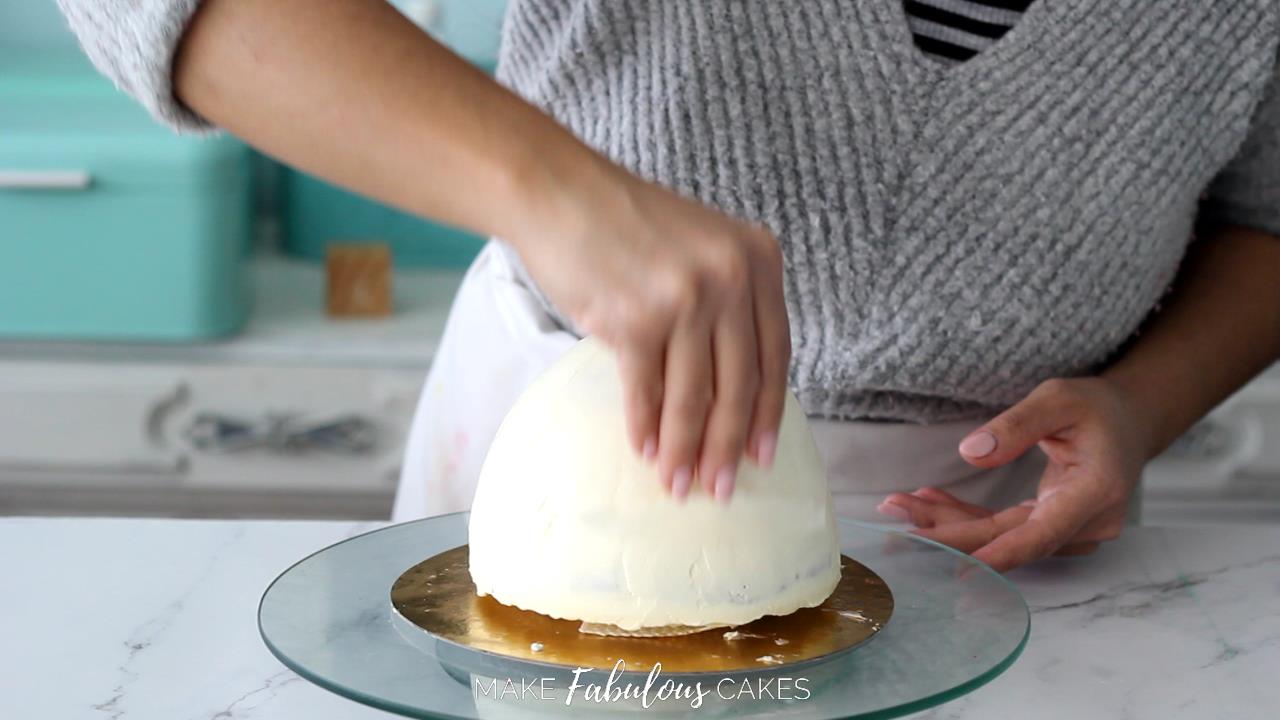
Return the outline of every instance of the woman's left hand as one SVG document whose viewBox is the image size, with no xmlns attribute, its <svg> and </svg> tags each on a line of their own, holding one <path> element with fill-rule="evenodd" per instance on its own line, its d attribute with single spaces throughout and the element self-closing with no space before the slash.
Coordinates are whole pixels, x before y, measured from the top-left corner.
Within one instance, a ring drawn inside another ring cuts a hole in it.
<svg viewBox="0 0 1280 720">
<path fill-rule="evenodd" d="M 1092 553 L 1100 543 L 1117 538 L 1122 530 L 1131 494 L 1148 456 L 1141 421 L 1117 387 L 1102 377 L 1046 381 L 1024 399 L 965 438 L 958 449 L 965 461 L 984 469 L 1005 465 L 1037 445 L 1049 458 L 1034 500 L 996 512 L 961 501 L 943 490 L 926 487 L 909 494 L 895 492 L 879 506 L 882 513 L 914 523 L 916 533 L 968 553 L 1002 572 L 1053 554 L 1070 555 Z"/>
</svg>

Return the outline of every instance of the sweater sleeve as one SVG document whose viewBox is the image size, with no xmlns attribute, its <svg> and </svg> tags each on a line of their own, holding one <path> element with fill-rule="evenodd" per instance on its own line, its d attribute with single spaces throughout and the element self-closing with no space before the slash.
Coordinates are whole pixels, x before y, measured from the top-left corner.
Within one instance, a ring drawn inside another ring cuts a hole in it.
<svg viewBox="0 0 1280 720">
<path fill-rule="evenodd" d="M 1212 224 L 1232 224 L 1253 228 L 1280 237 L 1280 72 L 1273 71 L 1255 111 L 1246 137 L 1234 158 L 1221 170 L 1209 187 L 1207 197 L 1202 209 L 1202 217 Z"/>
<path fill-rule="evenodd" d="M 142 103 L 154 117 L 178 131 L 189 132 L 206 132 L 214 129 L 210 123 L 177 100 L 172 91 L 172 68 L 175 52 L 187 25 L 199 6 L 199 0 L 58 0 L 58 4 L 91 61 L 122 90 Z"/>
</svg>

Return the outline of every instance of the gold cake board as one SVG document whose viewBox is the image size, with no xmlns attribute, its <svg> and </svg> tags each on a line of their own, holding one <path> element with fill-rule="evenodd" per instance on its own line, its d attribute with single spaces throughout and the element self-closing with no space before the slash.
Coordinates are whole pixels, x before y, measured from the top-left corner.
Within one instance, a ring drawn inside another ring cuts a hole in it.
<svg viewBox="0 0 1280 720">
<path fill-rule="evenodd" d="M 391 604 L 402 618 L 441 640 L 478 651 L 526 661 L 607 670 L 623 660 L 627 671 L 648 672 L 658 662 L 665 673 L 716 673 L 781 668 L 846 651 L 870 639 L 886 625 L 894 610 L 893 594 L 881 578 L 865 566 L 848 557 L 841 557 L 841 579 L 831 596 L 818 607 L 802 609 L 785 616 L 769 616 L 732 629 L 721 628 L 672 637 L 623 637 L 581 633 L 579 621 L 560 620 L 501 604 L 490 597 L 478 597 L 469 572 L 468 547 L 464 545 L 433 556 L 404 572 L 391 587 Z"/>
</svg>

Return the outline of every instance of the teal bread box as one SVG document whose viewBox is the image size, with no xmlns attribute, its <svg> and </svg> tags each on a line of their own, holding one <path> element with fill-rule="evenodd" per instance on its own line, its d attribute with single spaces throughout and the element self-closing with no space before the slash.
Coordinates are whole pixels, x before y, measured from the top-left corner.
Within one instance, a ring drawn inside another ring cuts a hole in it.
<svg viewBox="0 0 1280 720">
<path fill-rule="evenodd" d="M 463 267 L 468 266 L 485 242 L 484 238 L 460 229 L 422 219 L 336 187 L 314 177 L 289 167 L 284 167 L 281 179 L 281 195 L 284 250 L 291 254 L 314 260 L 323 260 L 328 244 L 384 243 L 390 246 L 397 267 Z M 493 62 L 472 61 L 490 74 L 494 69 Z"/>
<path fill-rule="evenodd" d="M 180 136 L 157 124 L 139 107 L 76 58 L 0 58 L 0 336 L 14 338 L 194 341 L 234 333 L 243 326 L 248 313 L 247 263 L 252 231 L 251 196 L 247 148 L 231 138 Z"/>
</svg>

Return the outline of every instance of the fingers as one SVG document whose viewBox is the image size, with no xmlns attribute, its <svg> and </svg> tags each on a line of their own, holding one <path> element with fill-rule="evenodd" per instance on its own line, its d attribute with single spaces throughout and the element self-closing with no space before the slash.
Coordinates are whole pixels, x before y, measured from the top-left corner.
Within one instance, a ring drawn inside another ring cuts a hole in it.
<svg viewBox="0 0 1280 720">
<path fill-rule="evenodd" d="M 921 536 L 967 553 L 972 553 L 992 542 L 1001 535 L 1024 522 L 1031 514 L 1033 508 L 1020 505 L 983 518 L 940 525 L 930 528 L 912 531 Z"/>
<path fill-rule="evenodd" d="M 994 513 L 987 508 L 960 500 L 946 491 L 933 487 L 923 487 L 913 492 L 912 495 L 928 501 L 953 505 L 969 513 L 975 518 L 989 516 Z"/>
<path fill-rule="evenodd" d="M 1052 526 L 1040 518 L 1028 517 L 1025 521 L 1011 528 L 994 538 L 991 542 L 971 553 L 975 558 L 986 563 L 998 572 L 1005 572 L 1014 568 L 1048 556 L 1057 550 L 1062 543 L 1062 537 Z"/>
<path fill-rule="evenodd" d="M 698 476 L 725 497 L 735 483 L 734 473 L 744 454 L 764 466 L 772 464 L 779 440 L 778 432 L 788 395 L 786 391 L 791 348 L 784 293 L 782 253 L 772 233 L 625 172 L 605 177 L 617 181 L 594 202 L 580 207 L 569 226 L 552 234 L 569 240 L 571 253 L 543 251 L 531 253 L 526 264 L 554 303 L 567 310 L 577 326 L 600 337 L 619 352 L 619 369 L 624 379 L 628 442 L 641 454 L 651 454 L 655 444 L 659 479 L 681 497 Z"/>
<path fill-rule="evenodd" d="M 683 348 L 693 346 L 692 341 L 672 341 L 667 354 L 665 386 L 659 425 L 660 476 L 671 477 L 672 491 L 681 498 L 687 493 L 690 469 L 709 494 L 726 502 L 734 490 L 739 462 L 746 453 L 762 466 L 772 465 L 777 446 L 778 431 L 785 404 L 790 351 L 790 334 L 783 295 L 781 255 L 775 239 L 765 231 L 752 230 L 704 256 L 706 270 L 698 286 L 708 288 L 698 303 L 683 303 L 681 317 L 699 327 L 705 322 L 711 328 L 701 352 L 710 354 L 688 380 L 674 380 L 681 363 L 694 367 L 692 358 L 684 356 Z M 706 425 L 691 429 L 700 413 Z M 666 409 L 669 402 L 683 403 L 671 413 Z M 685 459 L 693 452 L 697 462 L 687 465 Z M 668 459 L 667 438 L 673 447 Z M 702 382 L 698 395 L 693 389 Z M 700 315 L 707 319 L 689 320 Z"/>
<path fill-rule="evenodd" d="M 721 315 L 713 336 L 714 380 L 714 397 L 709 415 L 697 474 L 705 490 L 721 502 L 727 502 L 732 493 L 736 480 L 737 469 L 748 439 L 748 421 L 755 407 L 760 378 L 757 356 L 757 341 L 751 297 L 743 280 L 743 299 Z"/>
<path fill-rule="evenodd" d="M 1124 529 L 1127 501 L 1124 504 L 1089 520 L 1069 542 L 1075 544 L 1097 544 L 1117 539 Z"/>
<path fill-rule="evenodd" d="M 789 324 L 785 305 L 782 256 L 777 241 L 765 232 L 760 242 L 762 247 L 755 262 L 752 290 L 752 296 L 760 378 L 759 389 L 751 422 L 748 449 L 750 457 L 760 466 L 771 467 L 778 443 L 778 433 L 785 405 L 791 349 Z"/>
<path fill-rule="evenodd" d="M 1105 513 L 1100 516 L 1091 520 L 1070 540 L 1059 548 L 1052 554 L 1056 557 L 1068 557 L 1088 555 L 1096 551 L 1103 542 L 1118 538 L 1121 531 L 1123 520 L 1117 525 L 1113 523 L 1110 517 L 1111 513 Z M 1026 504 L 1035 505 L 1037 500 L 1028 500 Z"/>
<path fill-rule="evenodd" d="M 971 554 L 1001 573 L 1049 555 L 1064 557 L 1088 555 L 1096 551 L 1101 542 L 1081 539 L 1088 534 L 1084 532 L 1062 545 L 1059 535 L 1041 520 L 1031 518 L 1033 505 L 1024 504 L 994 515 L 988 513 L 988 517 L 974 518 L 957 506 L 926 502 L 915 496 L 916 504 L 904 499 L 914 497 L 895 494 L 889 498 L 910 508 L 909 520 L 921 528 L 916 534 Z"/>
<path fill-rule="evenodd" d="M 697 480 L 715 497 L 726 501 L 735 487 L 738 467 L 744 454 L 764 466 L 772 465 L 778 442 L 778 432 L 787 397 L 790 339 L 784 298 L 781 253 L 772 234 L 680 202 L 677 208 L 690 215 L 682 221 L 702 232 L 702 241 L 639 257 L 637 273 L 647 266 L 652 275 L 644 300 L 632 297 L 625 303 L 605 303 L 582 311 L 596 334 L 610 333 L 619 352 L 619 367 L 624 383 L 628 438 L 634 450 L 651 459 L 656 455 L 660 482 L 683 499 Z"/>
<path fill-rule="evenodd" d="M 960 443 L 959 452 L 966 461 L 978 467 L 991 468 L 1003 465 L 1015 459 L 1042 440 L 1070 426 L 1074 419 L 1074 405 L 1069 401 L 1070 393 L 1064 390 L 1065 381 L 1053 380 L 1042 384 L 1023 400 L 1002 413 L 968 436 Z"/>
<path fill-rule="evenodd" d="M 977 512 L 946 502 L 937 502 L 920 497 L 915 494 L 895 493 L 888 496 L 877 509 L 881 513 L 899 520 L 912 523 L 919 528 L 932 528 L 938 525 L 964 522 L 988 516 L 992 513 L 981 508 L 977 508 Z"/>
<path fill-rule="evenodd" d="M 633 449 L 647 460 L 652 460 L 657 456 L 659 415 L 663 397 L 663 358 L 664 346 L 659 343 L 629 343 L 622 346 L 618 353 L 620 374 L 623 382 L 628 435 Z"/>
<path fill-rule="evenodd" d="M 696 463 L 713 391 L 711 339 L 709 329 L 693 314 L 682 319 L 671 338 L 666 354 L 664 388 L 659 427 L 659 477 L 678 499 L 686 497 L 692 485 Z"/>
<path fill-rule="evenodd" d="M 1099 498 L 1085 482 L 1079 480 L 1046 493 L 1042 491 L 1036 503 L 1025 507 L 1031 510 L 1025 521 L 992 539 L 990 543 L 973 552 L 974 557 L 985 562 L 998 571 L 1002 572 L 1051 555 L 1072 540 L 1093 516 L 1099 512 Z"/>
<path fill-rule="evenodd" d="M 1043 495 L 1038 501 L 1029 501 L 996 514 L 973 518 L 973 512 L 986 512 L 984 508 L 964 503 L 940 490 L 917 491 L 913 495 L 893 494 L 886 501 L 909 511 L 907 519 L 918 526 L 917 534 L 971 554 L 1001 573 L 1048 556 L 1078 556 L 1095 552 L 1101 543 L 1118 536 L 1122 528 L 1123 509 L 1106 512 L 1090 519 L 1097 512 L 1098 502 L 1088 490 L 1074 490 L 1077 486 Z M 950 499 L 938 502 L 919 497 L 921 495 Z"/>
</svg>

